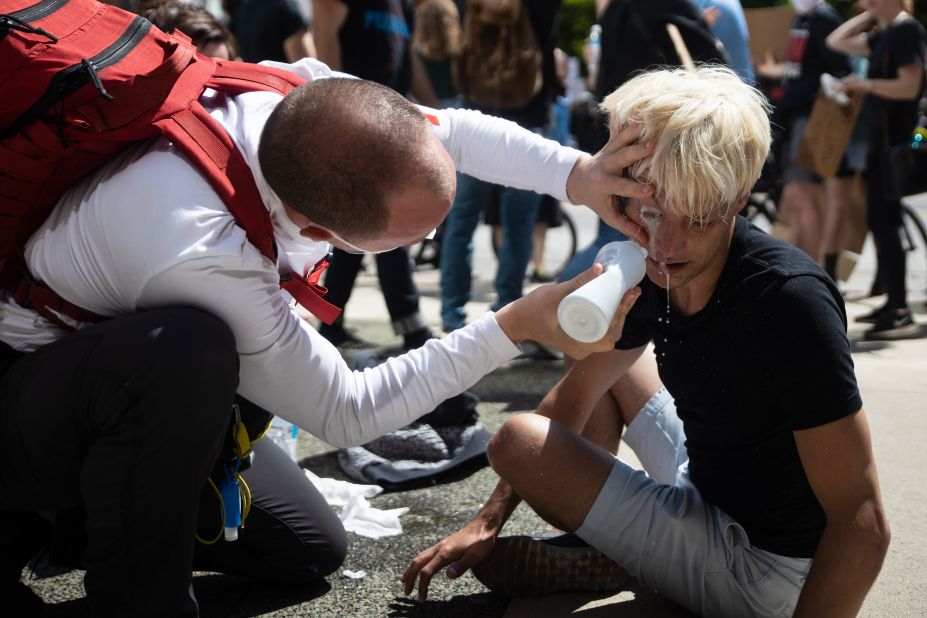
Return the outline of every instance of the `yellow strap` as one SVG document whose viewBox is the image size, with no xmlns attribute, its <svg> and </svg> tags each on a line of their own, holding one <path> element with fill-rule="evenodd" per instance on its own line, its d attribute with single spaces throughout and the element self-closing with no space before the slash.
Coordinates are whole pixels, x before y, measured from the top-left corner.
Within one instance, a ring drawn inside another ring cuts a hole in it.
<svg viewBox="0 0 927 618">
<path fill-rule="evenodd" d="M 208 478 L 208 484 L 212 487 L 218 498 L 220 506 L 220 516 L 219 520 L 220 524 L 219 529 L 219 533 L 211 540 L 205 540 L 200 537 L 198 533 L 195 532 L 195 539 L 199 542 L 205 545 L 210 545 L 215 543 L 222 537 L 224 529 L 224 503 L 221 497 L 221 493 L 211 478 Z"/>
<path fill-rule="evenodd" d="M 220 526 L 218 534 L 211 540 L 205 540 L 200 537 L 198 533 L 195 533 L 195 539 L 199 542 L 205 545 L 210 545 L 216 543 L 223 536 L 225 516 L 225 507 L 219 489 L 210 477 L 207 482 L 216 494 L 220 504 L 219 517 Z M 240 474 L 235 476 L 237 476 L 239 484 L 239 489 L 242 500 L 242 506 L 241 527 L 245 527 L 245 522 L 249 514 L 252 501 L 251 489 Z"/>
</svg>

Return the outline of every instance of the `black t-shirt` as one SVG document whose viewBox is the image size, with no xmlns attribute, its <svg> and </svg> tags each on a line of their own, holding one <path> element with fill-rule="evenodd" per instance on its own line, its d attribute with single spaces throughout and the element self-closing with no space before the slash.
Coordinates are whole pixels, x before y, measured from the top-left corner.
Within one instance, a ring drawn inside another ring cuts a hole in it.
<svg viewBox="0 0 927 618">
<path fill-rule="evenodd" d="M 553 51 L 556 44 L 556 25 L 561 5 L 561 0 L 526 0 L 522 5 L 528 12 L 537 40 L 538 46 L 542 53 L 543 67 L 542 66 L 543 80 L 541 89 L 530 101 L 520 108 L 512 109 L 501 109 L 481 107 L 466 100 L 463 107 L 482 110 L 486 113 L 514 121 L 523 127 L 532 128 L 544 127 L 548 124 L 549 106 L 554 101 L 558 80 L 556 75 Z M 464 15 L 462 10 L 461 15 L 462 20 Z"/>
<path fill-rule="evenodd" d="M 296 0 L 242 0 L 237 6 L 231 16 L 230 27 L 238 42 L 242 59 L 248 62 L 259 62 L 265 60 L 287 62 L 282 42 L 300 30 L 306 30 L 309 26 L 308 19 L 300 8 Z"/>
<path fill-rule="evenodd" d="M 411 58 L 409 52 L 409 41 L 414 28 L 414 0 L 341 0 L 349 8 L 347 17 L 339 32 L 343 70 L 353 75 L 389 86 L 401 94 L 407 95 L 411 86 Z"/>
<path fill-rule="evenodd" d="M 847 56 L 829 49 L 825 42 L 828 35 L 841 24 L 842 20 L 833 7 L 826 3 L 821 3 L 806 14 L 796 15 L 791 26 L 785 60 L 786 74 L 782 84 L 783 93 L 781 99 L 775 103 L 773 122 L 785 128 L 793 118 L 809 115 L 819 88 L 821 74 L 828 73 L 841 78 L 850 72 Z"/>
<path fill-rule="evenodd" d="M 683 316 L 668 310 L 666 291 L 646 278 L 641 285 L 643 293 L 628 316 L 623 336 L 615 346 L 627 350 L 654 341 L 661 379 L 675 400 L 679 417 L 684 423 L 690 478 L 707 501 L 726 512 L 744 527 L 752 544 L 777 554 L 812 558 L 825 525 L 825 515 L 806 478 L 792 432 L 819 426 L 848 416 L 862 407 L 846 333 L 846 315 L 842 299 L 834 283 L 805 253 L 764 233 L 739 216 L 726 263 L 709 304 L 693 316 Z"/>
<path fill-rule="evenodd" d="M 908 17 L 894 23 L 884 31 L 870 33 L 867 38 L 871 50 L 868 77 L 876 79 L 895 79 L 900 67 L 913 64 L 923 67 L 925 59 L 925 29 L 916 19 Z M 922 93 L 924 81 L 921 75 L 921 86 L 916 97 L 906 101 L 888 100 L 873 95 L 869 97 L 867 102 L 871 104 L 871 127 L 873 134 L 871 143 L 877 146 L 884 142 L 887 128 L 888 143 L 892 145 L 910 142 L 918 117 L 918 103 Z"/>
</svg>

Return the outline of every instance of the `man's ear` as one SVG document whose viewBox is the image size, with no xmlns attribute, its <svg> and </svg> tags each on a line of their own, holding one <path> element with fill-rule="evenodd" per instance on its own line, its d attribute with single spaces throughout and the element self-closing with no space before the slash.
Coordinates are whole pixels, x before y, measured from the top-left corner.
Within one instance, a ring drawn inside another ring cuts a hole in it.
<svg viewBox="0 0 927 618">
<path fill-rule="evenodd" d="M 301 229 L 300 234 L 302 236 L 318 242 L 325 242 L 329 241 L 333 238 L 333 234 L 328 230 L 313 224 L 311 224 Z"/>
</svg>

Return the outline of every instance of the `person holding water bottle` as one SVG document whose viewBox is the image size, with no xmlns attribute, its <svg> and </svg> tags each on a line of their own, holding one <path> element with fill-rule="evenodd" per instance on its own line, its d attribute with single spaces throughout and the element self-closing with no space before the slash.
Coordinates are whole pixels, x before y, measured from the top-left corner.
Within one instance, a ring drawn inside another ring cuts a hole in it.
<svg viewBox="0 0 927 618">
<path fill-rule="evenodd" d="M 624 174 L 654 187 L 653 198 L 616 199 L 625 218 L 619 227 L 646 249 L 646 278 L 624 295 L 617 312 L 627 312 L 616 349 L 577 361 L 531 414 L 514 415 L 494 436 L 487 453 L 501 481 L 469 525 L 415 556 L 402 578 L 407 595 L 418 584 L 419 599 L 426 599 L 431 578 L 444 568 L 452 579 L 469 569 L 492 590 L 509 595 L 536 595 L 567 589 L 605 590 L 620 586 L 628 574 L 694 612 L 707 616 L 855 616 L 881 567 L 890 540 L 869 435 L 846 335 L 846 316 L 840 293 L 825 272 L 803 252 L 769 236 L 738 215 L 760 172 L 771 142 L 766 100 L 727 68 L 657 70 L 635 77 L 603 100 L 612 136 L 639 130 L 639 142 L 653 145 L 653 154 L 626 169 Z M 499 537 L 502 526 L 521 499 L 565 535 Z M 620 437 L 636 452 L 646 471 L 636 470 L 614 457 Z M 640 262 L 642 253 L 636 248 L 620 261 Z M 594 305 L 608 306 L 604 295 L 590 294 Z"/>
</svg>

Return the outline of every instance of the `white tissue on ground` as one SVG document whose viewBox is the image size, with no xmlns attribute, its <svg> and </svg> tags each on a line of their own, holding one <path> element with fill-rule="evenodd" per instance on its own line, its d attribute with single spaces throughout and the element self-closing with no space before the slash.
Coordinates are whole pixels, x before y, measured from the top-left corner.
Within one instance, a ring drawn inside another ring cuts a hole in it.
<svg viewBox="0 0 927 618">
<path fill-rule="evenodd" d="M 354 570 L 345 569 L 342 573 L 343 576 L 350 579 L 360 579 L 366 577 L 366 573 L 364 570 L 352 571 Z"/>
<path fill-rule="evenodd" d="M 377 485 L 363 485 L 330 478 L 320 478 L 309 470 L 303 470 L 306 476 L 318 490 L 329 505 L 342 507 L 340 518 L 346 530 L 365 537 L 376 539 L 399 535 L 403 531 L 399 517 L 410 511 L 406 507 L 384 510 L 372 507 L 367 500 L 383 492 L 383 488 Z"/>
</svg>

